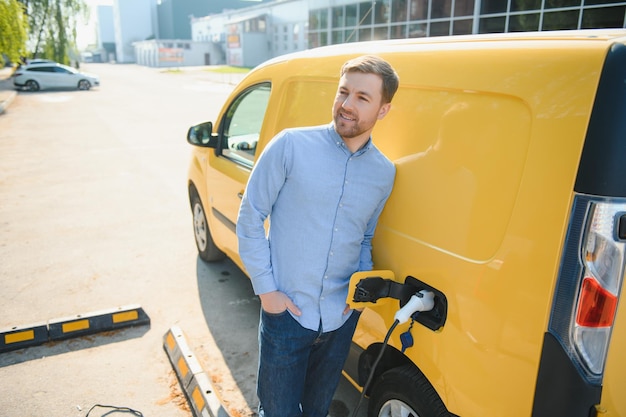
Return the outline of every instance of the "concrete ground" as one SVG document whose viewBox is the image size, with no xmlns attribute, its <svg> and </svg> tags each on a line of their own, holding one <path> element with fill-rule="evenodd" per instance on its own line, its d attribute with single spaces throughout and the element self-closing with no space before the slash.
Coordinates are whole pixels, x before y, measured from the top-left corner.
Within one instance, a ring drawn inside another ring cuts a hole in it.
<svg viewBox="0 0 626 417">
<path fill-rule="evenodd" d="M 0 114 L 4 113 L 7 107 L 10 105 L 17 93 L 14 87 L 12 82 L 11 75 L 13 71 L 13 67 L 4 67 L 0 69 Z"/>
</svg>

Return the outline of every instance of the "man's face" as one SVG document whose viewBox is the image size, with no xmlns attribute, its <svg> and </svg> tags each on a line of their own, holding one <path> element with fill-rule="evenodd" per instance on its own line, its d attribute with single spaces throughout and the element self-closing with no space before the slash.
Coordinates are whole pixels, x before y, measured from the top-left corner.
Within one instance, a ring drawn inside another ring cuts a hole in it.
<svg viewBox="0 0 626 417">
<path fill-rule="evenodd" d="M 347 72 L 340 79 L 338 88 L 333 107 L 333 118 L 336 130 L 343 139 L 368 139 L 377 121 L 385 116 L 390 107 L 389 103 L 382 104 L 382 78 L 375 74 L 355 72 Z"/>
</svg>

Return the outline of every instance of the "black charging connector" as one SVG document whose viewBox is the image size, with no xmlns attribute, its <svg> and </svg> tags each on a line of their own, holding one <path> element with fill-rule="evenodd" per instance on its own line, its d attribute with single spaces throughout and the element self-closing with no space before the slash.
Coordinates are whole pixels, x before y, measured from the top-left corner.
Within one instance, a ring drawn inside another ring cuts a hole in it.
<svg viewBox="0 0 626 417">
<path fill-rule="evenodd" d="M 435 304 L 432 310 L 413 315 L 412 318 L 426 327 L 434 331 L 438 330 L 444 325 L 447 318 L 447 300 L 444 294 L 435 288 L 411 276 L 407 276 L 404 283 L 400 283 L 389 279 L 384 279 L 380 277 L 368 277 L 359 281 L 356 286 L 353 298 L 353 302 L 364 302 L 375 303 L 381 298 L 393 298 L 398 300 L 402 308 L 410 299 L 415 294 L 423 290 L 434 293 Z"/>
</svg>

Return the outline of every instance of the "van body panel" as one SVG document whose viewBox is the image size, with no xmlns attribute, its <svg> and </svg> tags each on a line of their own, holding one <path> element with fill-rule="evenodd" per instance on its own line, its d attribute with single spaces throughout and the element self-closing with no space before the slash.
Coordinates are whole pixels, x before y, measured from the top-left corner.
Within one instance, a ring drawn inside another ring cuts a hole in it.
<svg viewBox="0 0 626 417">
<path fill-rule="evenodd" d="M 560 264 L 576 192 L 598 190 L 598 183 L 611 183 L 600 190 L 609 195 L 624 195 L 623 152 L 609 161 L 618 165 L 603 177 L 593 177 L 614 150 L 608 150 L 606 142 L 589 145 L 588 128 L 601 110 L 593 110 L 608 54 L 623 47 L 625 30 L 594 30 L 448 37 L 361 43 L 321 48 L 274 59 L 256 68 L 234 90 L 215 123 L 214 131 L 219 134 L 229 104 L 249 87 L 262 82 L 272 83 L 269 104 L 254 156 L 255 160 L 269 140 L 283 128 L 329 123 L 340 66 L 351 57 L 373 52 L 389 61 L 400 74 L 400 87 L 388 115 L 377 124 L 372 137 L 376 146 L 396 164 L 395 187 L 380 218 L 373 242 L 375 269 L 392 270 L 399 283 L 410 275 L 438 289 L 447 296 L 448 316 L 444 326 L 436 332 L 415 324 L 411 331 L 416 344 L 401 355 L 420 369 L 450 412 L 463 417 L 546 415 L 542 403 L 568 399 L 537 396 L 538 376 L 546 369 L 557 380 L 572 371 L 547 333 Z M 232 228 L 250 168 L 233 162 L 212 149 L 195 149 L 189 180 L 198 188 L 216 244 L 243 269 Z M 626 326 L 622 307 L 616 319 L 602 387 L 592 387 L 590 396 L 581 397 L 581 404 L 601 399 L 598 409 L 606 409 L 605 415 L 626 417 L 624 350 L 626 342 Z M 369 306 L 362 314 L 354 338 L 354 354 L 361 357 L 382 342 L 398 308 L 397 302 Z M 396 328 L 387 347 L 399 355 L 402 349 L 399 335 L 409 328 L 409 322 Z M 625 121 L 622 103 L 610 116 Z M 609 142 L 621 151 L 626 141 L 619 130 L 622 140 Z M 626 94 L 620 90 L 614 99 L 626 101 Z M 554 368 L 542 367 L 552 357 Z M 363 379 L 350 373 L 352 383 Z M 359 367 L 351 360 L 352 373 Z M 617 182 L 611 173 L 620 173 Z"/>
</svg>

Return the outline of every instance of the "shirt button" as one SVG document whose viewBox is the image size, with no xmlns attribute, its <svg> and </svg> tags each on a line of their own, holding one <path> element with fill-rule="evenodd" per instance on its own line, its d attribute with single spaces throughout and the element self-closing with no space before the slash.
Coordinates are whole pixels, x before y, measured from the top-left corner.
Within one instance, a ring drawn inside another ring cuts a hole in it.
<svg viewBox="0 0 626 417">
<path fill-rule="evenodd" d="M 332 251 L 330 252 L 330 256 L 333 256 L 334 255 Z"/>
<path fill-rule="evenodd" d="M 324 279 L 328 279 L 328 276 L 326 275 L 325 274 Z"/>
<path fill-rule="evenodd" d="M 338 228 L 335 228 L 334 231 L 337 232 L 338 230 Z"/>
<path fill-rule="evenodd" d="M 320 296 L 320 300 L 324 300 L 326 298 L 322 296 L 321 298 Z"/>
</svg>

